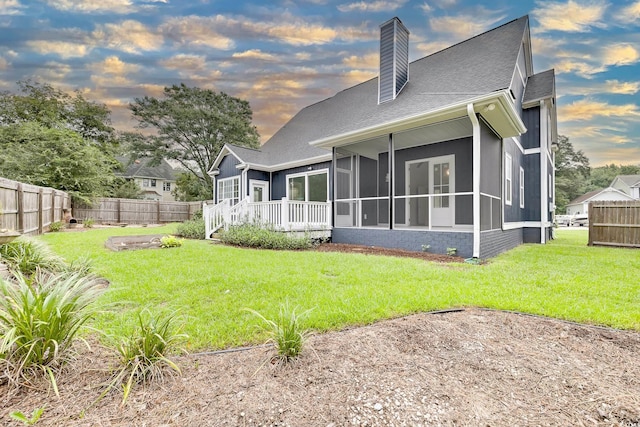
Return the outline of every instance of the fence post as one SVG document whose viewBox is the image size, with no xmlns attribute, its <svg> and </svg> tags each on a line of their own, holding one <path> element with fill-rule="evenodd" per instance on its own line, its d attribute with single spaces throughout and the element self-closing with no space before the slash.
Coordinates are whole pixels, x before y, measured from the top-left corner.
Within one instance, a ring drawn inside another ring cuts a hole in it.
<svg viewBox="0 0 640 427">
<path fill-rule="evenodd" d="M 38 192 L 38 234 L 43 234 L 44 229 L 43 225 L 44 219 L 43 210 L 43 206 L 44 192 L 43 188 L 40 188 Z"/>
<path fill-rule="evenodd" d="M 116 222 L 119 223 L 121 222 L 121 200 L 119 197 L 117 200 L 117 211 Z"/>
<path fill-rule="evenodd" d="M 281 220 L 282 224 L 281 223 L 282 228 L 286 230 L 289 226 L 289 205 L 287 197 L 283 197 L 282 200 Z"/>
<path fill-rule="evenodd" d="M 20 183 L 17 190 L 18 191 L 17 210 L 18 210 L 17 217 L 17 228 L 20 233 L 24 233 L 25 214 L 24 209 L 24 193 L 22 184 Z"/>
<path fill-rule="evenodd" d="M 157 202 L 157 224 L 161 224 L 161 202 L 159 199 Z"/>
<path fill-rule="evenodd" d="M 51 197 L 51 223 L 55 222 L 55 214 L 56 210 L 55 206 L 56 194 L 56 190 L 52 190 Z"/>
</svg>

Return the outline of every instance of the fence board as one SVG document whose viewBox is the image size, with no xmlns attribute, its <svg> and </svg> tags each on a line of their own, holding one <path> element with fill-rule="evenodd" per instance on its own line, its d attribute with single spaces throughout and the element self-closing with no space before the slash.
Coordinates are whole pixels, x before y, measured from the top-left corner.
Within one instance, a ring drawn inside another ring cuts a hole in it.
<svg viewBox="0 0 640 427">
<path fill-rule="evenodd" d="M 640 200 L 638 201 L 607 201 L 591 202 L 589 205 L 589 246 L 608 246 L 631 247 L 640 248 Z"/>
<path fill-rule="evenodd" d="M 128 199 L 101 198 L 92 206 L 75 206 L 73 212 L 74 217 L 81 221 L 90 218 L 101 224 L 149 224 L 177 222 L 182 222 L 192 218 L 197 211 L 201 209 L 202 202 L 177 202 Z"/>
<path fill-rule="evenodd" d="M 17 231 L 23 234 L 36 234 L 47 231 L 52 222 L 62 220 L 63 215 L 62 210 L 71 206 L 70 199 L 67 193 L 50 188 L 26 184 L 0 177 L 0 228 L 4 228 Z"/>
</svg>

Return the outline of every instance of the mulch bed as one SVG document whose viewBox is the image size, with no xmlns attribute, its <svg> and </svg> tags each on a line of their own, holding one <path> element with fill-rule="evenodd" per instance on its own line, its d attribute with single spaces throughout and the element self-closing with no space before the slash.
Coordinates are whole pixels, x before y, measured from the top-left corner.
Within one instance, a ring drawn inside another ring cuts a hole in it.
<svg viewBox="0 0 640 427">
<path fill-rule="evenodd" d="M 359 254 L 415 258 L 430 261 L 443 263 L 464 262 L 464 259 L 460 257 L 426 252 L 421 252 L 398 249 L 385 248 L 379 247 L 337 243 L 322 243 L 316 249 L 317 251 L 328 252 L 361 253 Z"/>
<path fill-rule="evenodd" d="M 46 408 L 38 426 L 344 426 L 529 426 L 640 426 L 640 333 L 583 325 L 514 313 L 467 309 L 463 311 L 434 314 L 424 313 L 311 337 L 303 355 L 291 366 L 276 366 L 267 362 L 273 351 L 263 346 L 235 352 L 193 354 L 174 358 L 183 371 L 181 376 L 166 376 L 164 381 L 136 387 L 125 405 L 121 405 L 122 393 L 115 389 L 92 406 L 117 363 L 114 354 L 96 345 L 90 351 L 83 349 L 78 359 L 59 380 L 60 398 L 45 386 L 12 394 L 5 385 L 0 385 L 0 424 L 19 426 L 8 419 L 10 411 L 20 410 L 29 414 L 36 408 Z"/>
</svg>

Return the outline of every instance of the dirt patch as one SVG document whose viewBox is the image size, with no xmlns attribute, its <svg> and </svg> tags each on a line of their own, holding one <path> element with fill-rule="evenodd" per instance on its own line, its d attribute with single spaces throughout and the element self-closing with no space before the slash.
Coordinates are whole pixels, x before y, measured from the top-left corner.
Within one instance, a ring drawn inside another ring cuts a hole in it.
<svg viewBox="0 0 640 427">
<path fill-rule="evenodd" d="M 357 245 L 352 244 L 322 243 L 315 249 L 322 252 L 330 252 L 357 253 L 369 255 L 375 255 L 416 258 L 430 261 L 443 263 L 464 262 L 464 259 L 460 257 L 426 252 L 421 252 L 398 249 L 385 248 L 381 247 Z"/>
<path fill-rule="evenodd" d="M 489 425 L 494 426 L 529 425 L 559 426 L 578 425 L 640 426 L 640 333 L 607 329 L 512 313 L 470 309 L 459 312 L 415 315 L 342 331 L 313 336 L 305 353 L 294 365 L 280 368 L 264 363 L 271 353 L 270 349 L 260 348 L 221 354 L 194 354 L 177 358 L 183 375 L 135 389 L 126 405 L 120 406 L 121 395 L 114 391 L 78 417 L 102 391 L 100 385 L 109 379 L 108 369 L 116 364 L 116 358 L 103 349 L 85 350 L 60 381 L 60 399 L 51 392 L 26 391 L 9 397 L 5 386 L 0 386 L 0 423 L 10 424 L 7 413 L 18 409 L 26 412 L 47 405 L 39 426 L 149 426 L 172 425 L 223 426 L 345 426 Z"/>
<path fill-rule="evenodd" d="M 134 250 L 143 249 L 157 249 L 161 247 L 161 238 L 165 235 L 161 234 L 152 234 L 150 235 L 118 236 L 112 236 L 107 239 L 105 246 L 112 251 Z"/>
</svg>

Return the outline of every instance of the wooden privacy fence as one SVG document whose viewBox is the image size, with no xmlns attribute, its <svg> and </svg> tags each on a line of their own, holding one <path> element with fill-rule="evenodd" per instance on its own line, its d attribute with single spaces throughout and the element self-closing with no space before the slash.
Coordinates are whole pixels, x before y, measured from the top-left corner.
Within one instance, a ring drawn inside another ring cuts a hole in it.
<svg viewBox="0 0 640 427">
<path fill-rule="evenodd" d="M 601 201 L 589 203 L 589 245 L 602 246 L 608 246 L 631 247 L 640 248 L 640 200 L 635 201 Z"/>
<path fill-rule="evenodd" d="M 0 229 L 14 230 L 23 234 L 41 234 L 47 230 L 52 222 L 61 221 L 63 217 L 63 210 L 71 207 L 70 197 L 67 193 L 51 188 L 26 184 L 6 179 L 0 177 Z"/>
<path fill-rule="evenodd" d="M 73 206 L 73 217 L 81 221 L 90 218 L 101 224 L 155 224 L 175 222 L 182 222 L 193 218 L 194 214 L 202 208 L 202 202 L 175 202 L 131 199 L 109 198 L 100 198 L 91 206 Z"/>
</svg>

